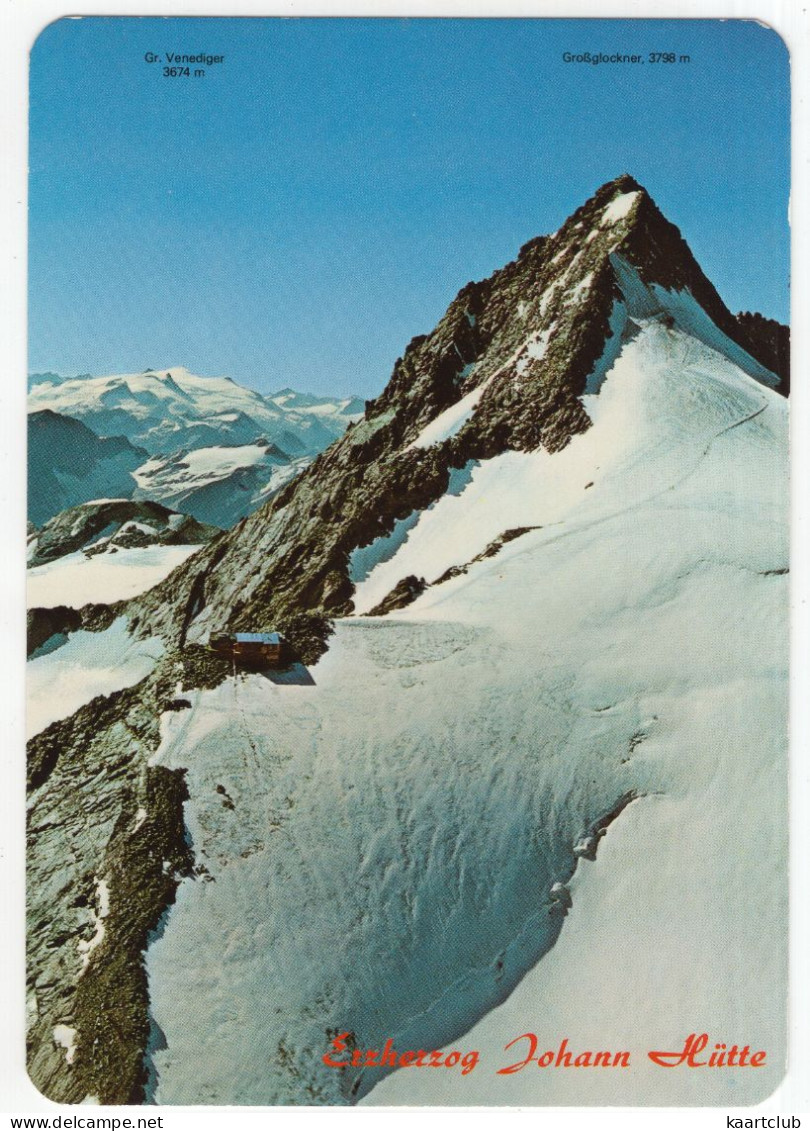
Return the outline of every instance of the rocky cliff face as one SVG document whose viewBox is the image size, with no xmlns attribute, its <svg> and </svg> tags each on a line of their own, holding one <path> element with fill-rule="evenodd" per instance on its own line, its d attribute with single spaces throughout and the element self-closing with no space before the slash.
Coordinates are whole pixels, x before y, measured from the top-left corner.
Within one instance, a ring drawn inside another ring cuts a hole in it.
<svg viewBox="0 0 810 1131">
<path fill-rule="evenodd" d="M 29 411 L 48 410 L 80 420 L 100 436 L 125 436 L 153 456 L 218 445 L 244 445 L 264 436 L 293 456 L 317 453 L 343 432 L 348 422 L 357 416 L 359 405 L 355 398 L 312 398 L 286 389 L 268 398 L 225 377 L 201 377 L 180 366 L 167 370 L 146 370 L 140 373 L 63 379 L 45 373 L 32 381 L 29 391 Z"/>
<path fill-rule="evenodd" d="M 756 333 L 730 313 L 695 260 L 677 228 L 668 222 L 644 189 L 628 175 L 602 186 L 555 234 L 527 242 L 514 261 L 485 280 L 464 286 L 432 333 L 412 339 L 381 396 L 367 403 L 364 417 L 273 499 L 135 604 L 134 625 L 139 632 L 157 632 L 177 643 L 206 640 L 210 630 L 281 628 L 302 609 L 333 617 L 352 612 L 351 553 L 392 531 L 396 523 L 431 505 L 448 490 L 452 473 L 509 449 L 558 451 L 590 424 L 578 397 L 597 387 L 633 317 L 656 316 L 681 324 L 709 344 L 726 343 L 747 373 L 774 387 L 779 380 L 766 366 L 773 358 Z"/>
<path fill-rule="evenodd" d="M 736 317 L 742 340 L 747 343 L 748 350 L 781 379 L 777 390 L 787 397 L 790 389 L 790 333 L 789 328 L 772 319 L 768 319 L 757 313 L 739 312 Z"/>
</svg>

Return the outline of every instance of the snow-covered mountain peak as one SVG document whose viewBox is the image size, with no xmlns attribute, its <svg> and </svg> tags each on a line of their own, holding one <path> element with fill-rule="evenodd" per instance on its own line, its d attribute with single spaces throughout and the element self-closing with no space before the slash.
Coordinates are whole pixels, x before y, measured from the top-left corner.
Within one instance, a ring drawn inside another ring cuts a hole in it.
<svg viewBox="0 0 810 1131">
<path fill-rule="evenodd" d="M 588 426 L 577 403 L 583 392 L 597 391 L 630 319 L 660 317 L 723 353 L 760 382 L 775 388 L 786 374 L 773 372 L 775 348 L 763 350 L 741 320 L 732 316 L 706 278 L 676 227 L 668 222 L 644 188 L 626 174 L 605 185 L 552 236 L 535 238 L 522 248 L 517 261 L 480 284 L 469 284 L 425 344 L 415 339 L 390 384 L 376 405 L 388 409 L 399 400 L 397 415 L 413 423 L 407 436 L 409 450 L 446 442 L 463 432 L 472 453 L 493 430 L 508 435 L 516 448 L 563 447 L 571 435 Z M 406 364 L 413 347 L 444 354 L 444 366 L 433 367 L 431 388 L 419 387 L 419 374 Z M 553 405 L 556 410 L 540 427 L 535 410 L 539 402 Z M 440 396 L 447 404 L 436 414 L 435 401 Z"/>
<path fill-rule="evenodd" d="M 188 1103 L 199 1094 L 199 1041 L 210 1051 L 216 1100 L 295 1102 L 301 1076 L 272 1051 L 279 1045 L 321 1049 L 323 1023 L 309 1005 L 323 1000 L 360 1047 L 379 1048 L 391 1032 L 402 1047 L 475 1047 L 500 1053 L 544 1000 L 556 1002 L 555 1023 L 587 1042 L 595 1007 L 607 1032 L 641 1033 L 653 1048 L 662 1014 L 646 1002 L 660 978 L 662 949 L 689 985 L 672 1007 L 684 1032 L 709 999 L 715 1015 L 769 1034 L 761 1044 L 781 1050 L 780 1020 L 771 1019 L 783 976 L 776 971 L 765 995 L 739 995 L 774 950 L 774 938 L 745 912 L 752 874 L 771 923 L 784 923 L 773 812 L 783 821 L 781 773 L 787 544 L 784 517 L 786 402 L 713 346 L 658 314 L 632 319 L 600 390 L 581 397 L 590 425 L 561 449 L 509 450 L 450 469 L 444 490 L 349 556 L 357 616 L 336 619 L 334 637 L 305 688 L 246 677 L 194 696 L 189 720 L 167 718 L 157 764 L 188 769 L 192 839 L 215 882 L 186 884 L 162 939 L 148 952 L 150 1002 L 169 1049 L 155 1053 L 158 1102 Z M 272 531 L 291 540 L 309 586 L 308 556 L 349 523 L 330 520 L 329 508 L 362 499 L 383 514 L 397 461 L 426 476 L 437 466 L 441 444 L 337 468 L 329 460 L 289 489 L 285 506 L 251 519 L 196 577 L 187 641 L 212 623 L 239 568 L 250 620 L 283 612 L 273 589 L 286 581 L 284 554 Z M 624 975 L 611 979 L 615 953 L 593 944 L 630 906 L 643 943 L 632 954 L 643 985 L 635 997 Z M 320 1073 L 330 1103 L 369 1099 L 387 1069 L 348 1069 L 340 1079 Z M 446 1102 L 443 1082 L 383 1079 L 379 1103 L 421 1101 Z M 521 1085 L 523 1097 L 578 1100 L 583 1085 L 564 1073 Z M 185 971 L 202 969 L 224 982 L 238 1026 L 221 1022 L 220 998 L 197 994 Z M 684 912 L 693 928 L 672 943 L 672 909 L 687 873 L 690 895 Z M 221 947 L 209 941 L 233 930 L 242 923 L 240 958 L 222 973 Z M 635 1075 L 620 1085 L 635 1098 L 660 1097 L 661 1081 Z M 268 812 L 285 819 L 284 798 L 295 795 L 289 835 L 267 838 Z M 493 1084 L 483 1076 L 454 1089 L 461 1105 L 474 1086 L 480 1103 L 490 1102 Z M 275 575 L 251 591 L 247 570 L 273 554 Z M 270 1022 L 260 995 L 270 976 L 284 989 Z M 731 868 L 727 845 L 740 845 L 740 811 L 755 830 Z M 580 918 L 589 883 L 597 885 L 597 907 L 590 921 Z M 626 848 L 611 872 L 591 872 L 618 844 Z M 733 1086 L 761 1098 L 763 1086 L 742 1073 Z M 590 974 L 573 1014 L 568 1001 L 584 970 Z M 178 977 L 192 1016 L 176 1014 Z M 461 1039 L 476 1017 L 486 1036 Z M 351 946 L 332 947 L 336 922 Z M 307 519 L 326 536 L 310 544 Z M 351 867 L 360 868 L 359 884 L 344 884 Z M 222 788 L 238 814 L 222 810 Z"/>
<path fill-rule="evenodd" d="M 598 189 L 553 235 L 536 237 L 522 247 L 516 259 L 487 279 L 464 286 L 434 330 L 411 340 L 381 395 L 367 403 L 363 416 L 302 475 L 218 545 L 216 561 L 208 562 L 206 549 L 147 599 L 149 622 L 171 636 L 181 626 L 191 639 L 204 639 L 211 628 L 271 626 L 304 608 L 340 615 L 371 606 L 356 590 L 382 561 L 396 561 L 398 549 L 442 499 L 450 499 L 479 554 L 495 535 L 476 529 L 473 483 L 482 478 L 476 468 L 526 452 L 554 458 L 594 425 L 604 383 L 615 379 L 615 364 L 645 327 L 644 339 L 662 349 L 670 339 L 714 355 L 741 379 L 756 378 L 757 387 L 779 384 L 745 325 L 728 311 L 678 231 L 634 178 L 624 175 Z M 519 525 L 521 476 L 506 491 L 503 531 Z M 390 566 L 384 575 L 390 591 L 414 572 Z M 190 620 L 185 613 L 192 589 L 198 612 Z M 287 389 L 271 398 L 277 409 L 291 398 Z M 632 436 L 634 414 L 624 418 Z M 199 589 L 203 575 L 205 599 L 200 605 Z M 666 370 L 676 380 L 678 366 Z"/>
<path fill-rule="evenodd" d="M 123 548 L 141 548 L 153 545 L 171 545 L 202 544 L 219 532 L 215 527 L 203 525 L 189 515 L 175 512 L 155 501 L 105 498 L 89 501 L 64 510 L 46 522 L 41 529 L 34 532 L 29 543 L 29 565 L 39 566 L 70 554 L 81 552 L 88 556 L 113 552 Z"/>
<path fill-rule="evenodd" d="M 641 198 L 641 190 L 635 190 L 630 192 L 619 193 L 607 206 L 604 211 L 601 223 L 602 227 L 612 226 L 618 222 L 628 217 Z"/>
</svg>

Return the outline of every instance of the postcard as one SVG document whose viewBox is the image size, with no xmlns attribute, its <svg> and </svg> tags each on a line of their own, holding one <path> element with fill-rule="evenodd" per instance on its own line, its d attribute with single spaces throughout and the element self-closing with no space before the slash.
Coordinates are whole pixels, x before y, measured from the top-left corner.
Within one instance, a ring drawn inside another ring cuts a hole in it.
<svg viewBox="0 0 810 1131">
<path fill-rule="evenodd" d="M 51 1101 L 88 1105 L 745 1106 L 769 1097 L 785 1075 L 787 1044 L 790 92 L 788 50 L 777 32 L 754 20 L 86 17 L 54 21 L 34 43 L 30 72 L 27 723 L 27 1042 L 29 1079 Z"/>
</svg>

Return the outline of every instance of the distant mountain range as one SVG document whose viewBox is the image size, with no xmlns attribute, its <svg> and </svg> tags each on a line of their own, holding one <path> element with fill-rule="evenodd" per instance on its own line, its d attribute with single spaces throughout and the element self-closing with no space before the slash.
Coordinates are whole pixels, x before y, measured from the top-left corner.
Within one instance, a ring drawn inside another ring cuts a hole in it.
<svg viewBox="0 0 810 1131">
<path fill-rule="evenodd" d="M 47 409 L 28 413 L 28 519 L 38 527 L 66 508 L 100 497 L 130 497 L 136 485 L 133 473 L 149 456 L 145 449 L 134 446 L 123 436 L 100 437 L 80 421 Z"/>
<path fill-rule="evenodd" d="M 29 376 L 29 519 L 39 525 L 61 510 L 102 495 L 156 499 L 167 502 L 204 521 L 227 527 L 253 510 L 302 469 L 353 422 L 361 419 L 365 403 L 356 398 L 317 397 L 285 388 L 267 398 L 226 378 L 198 377 L 183 367 L 125 375 L 64 377 L 48 372 Z"/>
<path fill-rule="evenodd" d="M 224 377 L 197 377 L 182 366 L 163 370 L 121 375 L 62 379 L 50 374 L 35 374 L 30 378 L 29 411 L 48 409 L 81 421 L 102 437 L 121 435 L 155 456 L 215 444 L 245 444 L 263 436 L 292 456 L 316 454 L 344 431 L 348 421 L 361 417 L 365 404 L 356 398 L 314 398 L 285 389 L 267 398 Z"/>
</svg>

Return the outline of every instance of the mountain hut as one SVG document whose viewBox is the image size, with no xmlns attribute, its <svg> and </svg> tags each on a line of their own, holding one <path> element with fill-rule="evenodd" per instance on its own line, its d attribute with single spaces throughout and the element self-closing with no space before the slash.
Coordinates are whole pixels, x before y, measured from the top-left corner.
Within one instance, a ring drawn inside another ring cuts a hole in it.
<svg viewBox="0 0 810 1131">
<path fill-rule="evenodd" d="M 283 666 L 285 654 L 285 642 L 283 636 L 276 631 L 266 633 L 218 633 L 211 636 L 209 646 L 217 654 L 232 660 L 238 666 L 254 668 L 278 668 Z"/>
</svg>

